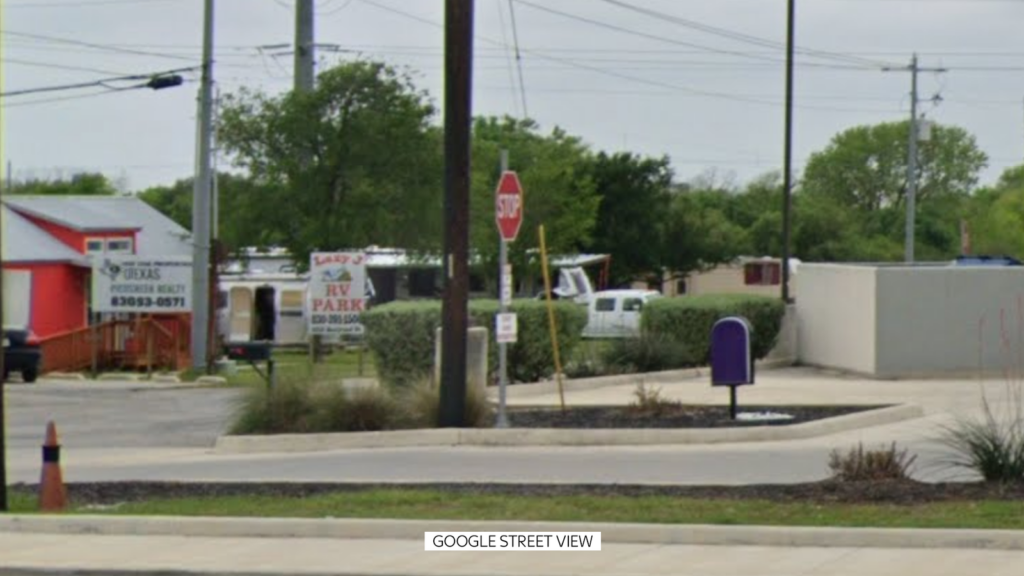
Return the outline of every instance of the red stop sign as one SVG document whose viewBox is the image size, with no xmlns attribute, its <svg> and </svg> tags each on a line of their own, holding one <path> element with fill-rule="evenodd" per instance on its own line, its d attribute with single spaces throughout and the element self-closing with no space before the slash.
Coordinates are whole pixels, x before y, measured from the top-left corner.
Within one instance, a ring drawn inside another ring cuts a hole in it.
<svg viewBox="0 0 1024 576">
<path fill-rule="evenodd" d="M 523 197 L 522 188 L 517 175 L 514 171 L 505 171 L 500 178 L 495 195 L 496 203 L 496 219 L 500 235 L 507 243 L 515 240 L 521 227 L 523 214 Z"/>
</svg>

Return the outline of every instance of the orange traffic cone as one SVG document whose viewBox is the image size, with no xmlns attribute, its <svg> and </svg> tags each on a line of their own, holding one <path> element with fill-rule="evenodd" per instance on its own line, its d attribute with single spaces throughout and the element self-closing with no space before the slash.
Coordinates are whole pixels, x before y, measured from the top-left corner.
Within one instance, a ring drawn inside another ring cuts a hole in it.
<svg viewBox="0 0 1024 576">
<path fill-rule="evenodd" d="M 63 481 L 60 463 L 60 451 L 55 424 L 51 420 L 47 425 L 45 441 L 42 448 L 43 462 L 39 492 L 39 510 L 44 511 L 63 511 L 67 506 L 66 488 Z"/>
</svg>

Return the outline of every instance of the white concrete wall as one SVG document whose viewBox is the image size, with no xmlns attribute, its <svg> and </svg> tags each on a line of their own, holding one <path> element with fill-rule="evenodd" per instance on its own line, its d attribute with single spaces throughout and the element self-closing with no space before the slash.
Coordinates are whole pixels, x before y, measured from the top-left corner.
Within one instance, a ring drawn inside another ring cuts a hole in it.
<svg viewBox="0 0 1024 576">
<path fill-rule="evenodd" d="M 882 377 L 907 377 L 920 375 L 996 373 L 1024 361 L 1024 267 L 945 267 L 883 267 L 878 270 L 878 330 L 876 375 Z"/>
<path fill-rule="evenodd" d="M 794 279 L 800 295 L 796 300 L 797 318 L 798 360 L 803 364 L 835 368 L 866 374 L 874 374 L 876 369 L 876 277 L 878 270 L 871 266 L 803 263 Z"/>
</svg>

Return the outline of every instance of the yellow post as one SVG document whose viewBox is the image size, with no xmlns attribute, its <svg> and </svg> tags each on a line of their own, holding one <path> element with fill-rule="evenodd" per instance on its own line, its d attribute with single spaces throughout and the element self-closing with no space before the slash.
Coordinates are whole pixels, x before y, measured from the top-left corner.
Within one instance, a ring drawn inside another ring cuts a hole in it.
<svg viewBox="0 0 1024 576">
<path fill-rule="evenodd" d="M 544 226 L 540 224 L 539 229 L 539 238 L 542 263 L 542 271 L 544 280 L 550 331 L 555 365 L 556 375 L 561 406 L 561 411 L 565 411 L 565 402 L 559 349 L 557 337 L 556 322 L 553 305 L 550 278 L 548 266 L 545 237 Z"/>
</svg>

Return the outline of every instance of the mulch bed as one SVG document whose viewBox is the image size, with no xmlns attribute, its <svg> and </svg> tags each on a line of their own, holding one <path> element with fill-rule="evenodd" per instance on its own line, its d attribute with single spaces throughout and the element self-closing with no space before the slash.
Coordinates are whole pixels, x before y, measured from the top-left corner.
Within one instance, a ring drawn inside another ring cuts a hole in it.
<svg viewBox="0 0 1024 576">
<path fill-rule="evenodd" d="M 786 485 L 698 486 L 638 485 L 478 484 L 454 483 L 420 484 L 338 483 L 220 483 L 138 482 L 67 483 L 69 498 L 77 505 L 104 505 L 162 498 L 180 498 L 238 496 L 304 497 L 325 493 L 379 489 L 430 489 L 459 494 L 483 494 L 529 496 L 556 496 L 579 495 L 604 496 L 665 496 L 707 499 L 753 499 L 779 502 L 848 503 L 865 503 L 905 505 L 947 501 L 1024 500 L 1024 484 L 970 483 L 926 483 L 907 480 L 902 481 L 848 482 L 827 481 Z M 11 490 L 35 494 L 36 485 L 16 484 Z"/>
<path fill-rule="evenodd" d="M 681 405 L 664 407 L 658 411 L 633 407 L 572 407 L 563 412 L 557 408 L 529 409 L 510 408 L 508 415 L 510 425 L 514 427 L 535 428 L 565 428 L 586 429 L 609 428 L 709 428 L 790 425 L 885 407 L 880 406 L 750 406 L 739 404 L 738 413 L 757 413 L 764 412 L 788 414 L 794 418 L 786 420 L 731 420 L 728 406 Z"/>
</svg>

